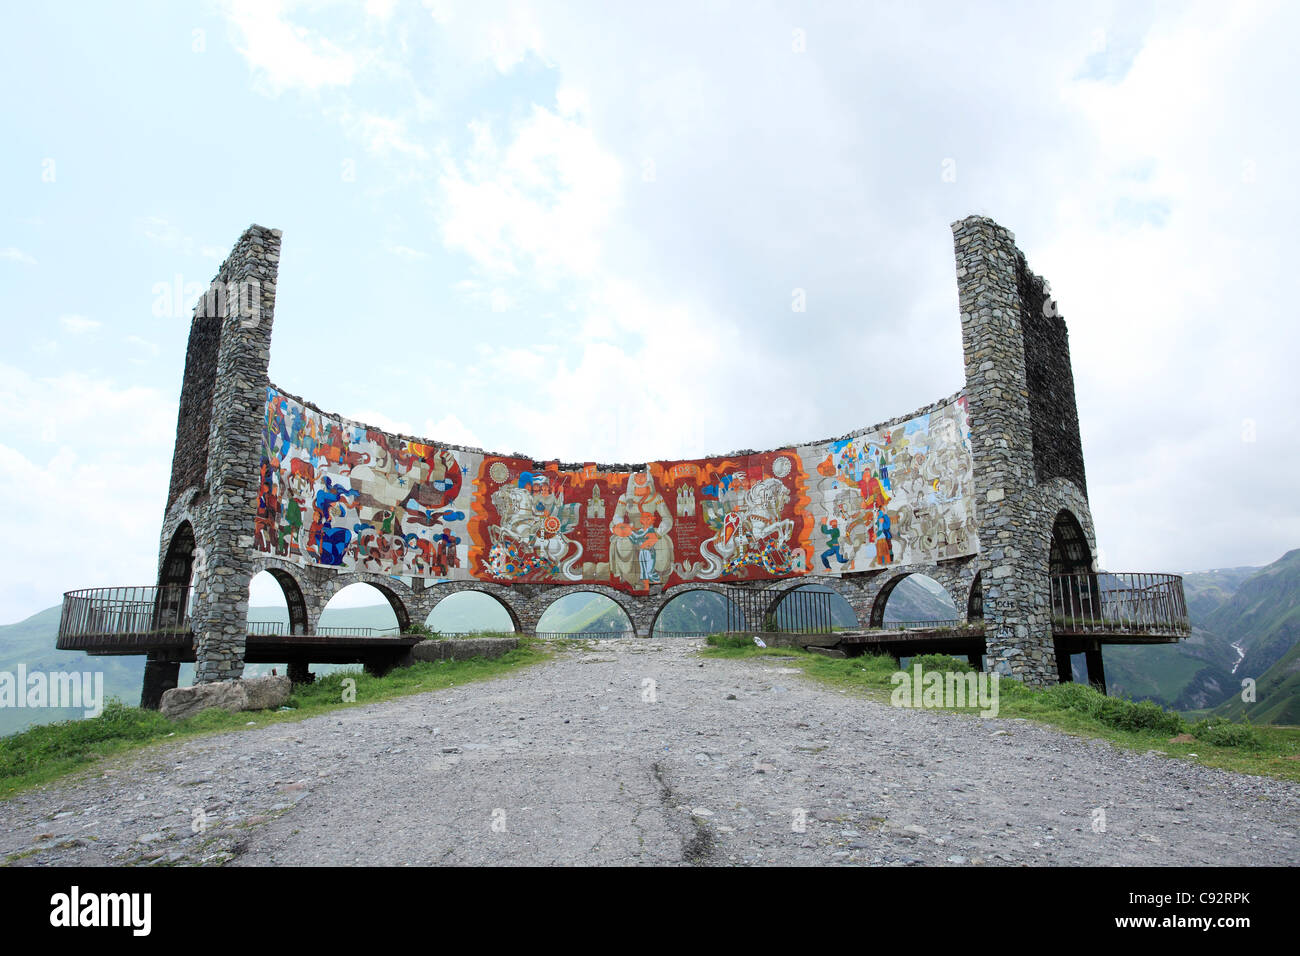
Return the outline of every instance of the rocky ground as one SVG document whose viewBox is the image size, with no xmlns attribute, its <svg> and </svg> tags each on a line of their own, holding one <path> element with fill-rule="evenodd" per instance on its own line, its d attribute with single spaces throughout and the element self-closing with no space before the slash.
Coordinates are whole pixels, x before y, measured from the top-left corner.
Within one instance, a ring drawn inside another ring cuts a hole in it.
<svg viewBox="0 0 1300 956">
<path fill-rule="evenodd" d="M 566 864 L 1295 865 L 1300 862 L 1300 786 L 1272 779 L 1233 774 L 1151 754 L 1129 752 L 1020 721 L 898 709 L 812 682 L 779 660 L 700 659 L 695 641 L 619 640 L 561 650 L 553 661 L 497 680 L 343 710 L 304 721 L 162 745 L 109 760 L 73 777 L 0 803 L 0 857 L 12 864 Z"/>
</svg>

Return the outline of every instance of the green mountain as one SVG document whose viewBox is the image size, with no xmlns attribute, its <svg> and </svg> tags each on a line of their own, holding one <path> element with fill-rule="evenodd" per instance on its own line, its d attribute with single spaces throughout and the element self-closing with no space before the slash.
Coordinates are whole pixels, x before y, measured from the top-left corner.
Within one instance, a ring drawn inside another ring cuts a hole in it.
<svg viewBox="0 0 1300 956">
<path fill-rule="evenodd" d="M 1251 702 L 1242 701 L 1241 695 L 1244 691 L 1238 681 L 1232 686 L 1229 700 L 1214 709 L 1212 714 L 1236 721 L 1246 719 L 1255 724 L 1280 724 L 1300 726 L 1300 642 L 1293 646 L 1256 681 L 1255 700 Z"/>
<path fill-rule="evenodd" d="M 1235 676 L 1258 678 L 1283 657 L 1300 639 L 1300 549 L 1296 549 L 1243 581 L 1232 595 L 1208 615 L 1205 626 L 1244 652 Z"/>
<path fill-rule="evenodd" d="M 1253 722 L 1295 723 L 1300 702 L 1300 685 L 1295 678 L 1297 646 L 1300 642 L 1300 548 L 1264 568 L 1234 568 L 1184 574 L 1184 589 L 1193 626 L 1191 637 L 1174 645 L 1108 647 L 1104 653 L 1110 692 L 1137 700 L 1152 700 L 1178 710 L 1210 710 L 1228 717 L 1248 715 Z M 1249 705 L 1239 700 L 1242 679 L 1255 678 L 1257 700 Z"/>
<path fill-rule="evenodd" d="M 15 624 L 0 625 L 0 671 L 16 675 L 20 663 L 28 673 L 73 672 L 102 673 L 104 700 L 115 697 L 132 706 L 139 704 L 145 659 L 142 655 L 120 656 L 92 656 L 80 651 L 62 651 L 55 648 L 61 611 L 56 605 Z M 34 725 L 84 717 L 85 709 L 0 707 L 0 736 L 12 734 Z M 396 618 L 387 604 L 369 607 L 328 609 L 321 616 L 322 626 L 366 627 L 382 629 L 396 626 Z M 252 607 L 249 613 L 250 622 L 288 622 L 287 610 L 282 607 Z M 286 664 L 247 664 L 246 676 L 265 676 L 274 669 L 285 674 Z M 193 684 L 193 664 L 182 664 L 178 678 L 181 686 Z M 313 671 L 320 674 L 343 668 L 355 669 L 355 665 L 313 665 Z"/>
<path fill-rule="evenodd" d="M 20 663 L 28 673 L 73 672 L 102 673 L 104 699 L 116 696 L 130 704 L 138 704 L 143 677 L 144 657 L 91 657 L 79 651 L 61 651 L 54 649 L 62 607 L 56 605 L 17 623 L 0 626 L 0 670 L 16 675 Z M 84 717 L 84 709 L 28 708 L 0 707 L 0 735 L 7 735 L 33 725 Z"/>
</svg>

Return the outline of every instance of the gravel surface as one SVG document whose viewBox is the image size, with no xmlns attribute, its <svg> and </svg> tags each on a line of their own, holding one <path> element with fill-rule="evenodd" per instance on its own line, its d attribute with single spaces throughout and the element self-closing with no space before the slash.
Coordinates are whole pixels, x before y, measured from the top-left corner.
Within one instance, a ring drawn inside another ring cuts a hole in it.
<svg viewBox="0 0 1300 956">
<path fill-rule="evenodd" d="M 814 683 L 778 659 L 718 660 L 699 658 L 697 641 L 640 639 L 564 648 L 549 662 L 499 679 L 343 710 L 306 720 L 164 745 L 107 760 L 70 778 L 0 803 L 0 857 L 14 864 L 679 864 L 1074 865 L 1296 865 L 1300 860 L 1300 785 L 1229 773 L 1162 756 L 1125 751 L 1020 721 L 899 709 Z"/>
</svg>

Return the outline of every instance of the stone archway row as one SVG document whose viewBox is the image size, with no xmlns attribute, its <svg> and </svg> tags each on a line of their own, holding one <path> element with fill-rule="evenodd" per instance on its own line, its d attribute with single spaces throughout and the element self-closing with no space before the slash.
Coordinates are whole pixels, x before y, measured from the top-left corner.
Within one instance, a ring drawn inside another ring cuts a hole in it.
<svg viewBox="0 0 1300 956">
<path fill-rule="evenodd" d="M 314 633 L 324 609 L 335 594 L 354 583 L 366 583 L 375 587 L 389 602 L 403 630 L 413 622 L 423 623 L 442 600 L 452 594 L 469 591 L 487 594 L 505 609 L 517 633 L 534 633 L 543 614 L 560 596 L 581 591 L 606 596 L 623 610 L 638 635 L 650 636 L 661 613 L 674 599 L 693 591 L 709 591 L 726 598 L 734 586 L 702 582 L 677 585 L 654 595 L 632 595 L 606 585 L 495 584 L 491 582 L 460 581 L 425 584 L 417 579 L 414 588 L 399 578 L 368 572 L 337 573 L 327 568 L 305 567 L 272 555 L 255 561 L 254 574 L 264 570 L 272 574 L 284 592 L 294 633 Z M 814 585 L 826 586 L 849 603 L 860 627 L 881 627 L 888 598 L 898 583 L 911 574 L 924 574 L 943 586 L 963 620 L 972 606 L 979 607 L 978 555 L 933 564 L 901 566 L 839 577 L 817 574 L 750 587 L 772 595 L 766 613 L 773 613 L 782 599 L 793 590 Z M 762 622 L 750 621 L 748 626 L 757 629 Z"/>
</svg>

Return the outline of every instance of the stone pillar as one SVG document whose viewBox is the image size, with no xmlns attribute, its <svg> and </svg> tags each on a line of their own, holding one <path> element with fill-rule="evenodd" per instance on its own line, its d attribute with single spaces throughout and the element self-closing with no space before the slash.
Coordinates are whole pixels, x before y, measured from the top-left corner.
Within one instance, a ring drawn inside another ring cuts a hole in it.
<svg viewBox="0 0 1300 956">
<path fill-rule="evenodd" d="M 315 675 L 309 670 L 310 666 L 310 662 L 306 661 L 289 661 L 287 664 L 287 674 L 291 681 L 291 684 L 310 684 L 315 682 Z"/>
<path fill-rule="evenodd" d="M 1057 659 L 1058 675 L 1058 679 L 1060 683 L 1069 683 L 1073 681 L 1073 673 L 1071 656 L 1062 650 L 1059 645 L 1055 647 L 1055 654 Z"/>
<path fill-rule="evenodd" d="M 221 337 L 213 389 L 206 479 L 205 524 L 208 546 L 198 571 L 196 604 L 192 620 L 196 641 L 196 683 L 237 678 L 243 673 L 249 584 L 254 565 L 253 537 L 259 490 L 261 435 L 264 424 L 271 329 L 273 318 L 281 232 L 251 225 L 222 266 L 207 302 L 222 316 Z"/>
<path fill-rule="evenodd" d="M 1047 555 L 1040 553 L 1043 537 L 1034 495 L 1036 480 L 1029 389 L 1021 315 L 1022 301 L 1019 280 L 1023 259 L 1010 232 L 986 217 L 970 217 L 953 224 L 966 376 L 966 391 L 974 468 L 975 506 L 979 524 L 986 646 L 991 668 L 1035 687 L 1055 683 L 1058 676 L 1052 636 Z"/>
<path fill-rule="evenodd" d="M 140 708 L 155 710 L 159 709 L 162 695 L 168 690 L 178 686 L 180 662 L 162 659 L 152 653 L 146 657 L 141 696 Z"/>
<path fill-rule="evenodd" d="M 1107 694 L 1106 680 L 1101 646 L 1097 644 L 1084 651 L 1089 683 L 1098 689 L 1102 694 Z"/>
</svg>

